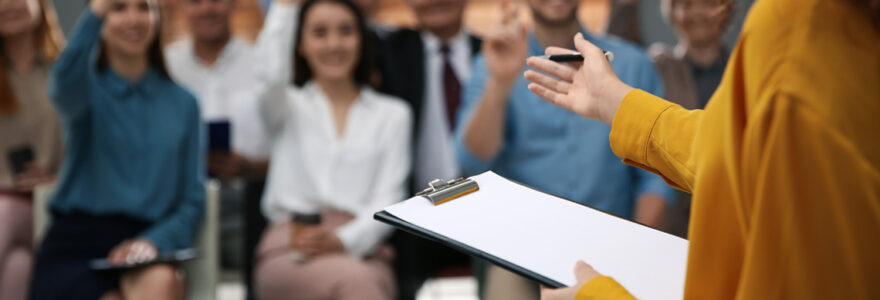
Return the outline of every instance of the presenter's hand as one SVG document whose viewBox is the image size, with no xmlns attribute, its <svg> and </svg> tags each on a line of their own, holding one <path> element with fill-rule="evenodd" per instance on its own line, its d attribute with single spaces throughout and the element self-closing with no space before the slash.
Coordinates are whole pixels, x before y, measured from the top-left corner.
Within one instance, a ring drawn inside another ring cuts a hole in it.
<svg viewBox="0 0 880 300">
<path fill-rule="evenodd" d="M 583 62 L 568 64 L 554 62 L 544 58 L 536 57 L 530 57 L 527 61 L 527 65 L 546 74 L 527 69 L 524 74 L 525 78 L 530 81 L 529 89 L 542 98 L 552 103 L 577 113 L 587 118 L 594 119 L 610 124 L 623 98 L 632 88 L 619 80 L 604 55 L 602 50 L 583 38 L 582 34 L 578 33 L 574 38 L 575 46 L 584 58 Z M 544 53 L 551 55 L 571 53 L 572 50 L 554 47 L 548 47 Z"/>
<path fill-rule="evenodd" d="M 487 67 L 490 75 L 490 79 L 507 86 L 512 86 L 523 68 L 528 49 L 525 27 L 519 22 L 518 17 L 519 12 L 518 4 L 511 4 L 511 0 L 502 0 L 502 17 L 499 26 L 489 33 L 485 38 L 485 42 L 482 47 Z"/>
<path fill-rule="evenodd" d="M 577 281 L 576 285 L 571 287 L 555 289 L 551 289 L 543 286 L 541 288 L 541 300 L 571 300 L 575 299 L 578 292 L 582 286 L 594 278 L 600 276 L 600 274 L 594 270 L 591 266 L 582 261 L 578 261 L 575 266 L 575 270 L 574 270 Z"/>
<path fill-rule="evenodd" d="M 157 248 L 148 240 L 140 238 L 124 241 L 112 249 L 108 257 L 109 262 L 114 265 L 138 263 L 155 259 L 158 254 Z"/>
<path fill-rule="evenodd" d="M 294 247 L 302 252 L 306 257 L 311 258 L 326 254 L 340 252 L 344 252 L 344 246 L 342 242 L 335 233 L 319 226 L 312 226 L 303 229 L 294 240 Z"/>
</svg>

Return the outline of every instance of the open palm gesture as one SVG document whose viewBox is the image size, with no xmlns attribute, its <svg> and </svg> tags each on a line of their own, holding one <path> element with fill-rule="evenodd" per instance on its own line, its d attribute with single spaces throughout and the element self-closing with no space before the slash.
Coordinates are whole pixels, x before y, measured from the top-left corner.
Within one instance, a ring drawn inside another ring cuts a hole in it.
<svg viewBox="0 0 880 300">
<path fill-rule="evenodd" d="M 528 88 L 533 92 L 547 101 L 577 113 L 587 118 L 599 120 L 610 124 L 621 100 L 632 88 L 620 81 L 613 71 L 602 50 L 584 39 L 579 32 L 574 38 L 575 46 L 584 58 L 583 62 L 579 62 L 571 64 L 554 62 L 542 57 L 530 57 L 527 62 L 529 66 L 546 74 L 531 70 L 526 71 L 524 75 L 527 80 L 531 81 Z M 571 54 L 572 50 L 555 47 L 548 47 L 544 53 L 551 55 L 556 54 Z"/>
</svg>

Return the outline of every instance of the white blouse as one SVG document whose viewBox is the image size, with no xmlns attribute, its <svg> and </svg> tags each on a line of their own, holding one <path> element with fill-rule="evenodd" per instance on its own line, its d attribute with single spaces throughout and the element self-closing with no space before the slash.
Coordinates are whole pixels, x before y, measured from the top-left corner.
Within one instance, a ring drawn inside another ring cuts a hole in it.
<svg viewBox="0 0 880 300">
<path fill-rule="evenodd" d="M 300 89 L 282 83 L 271 87 L 261 101 L 263 118 L 273 145 L 270 168 L 262 205 L 263 212 L 273 223 L 288 220 L 293 212 L 315 212 L 326 207 L 354 214 L 355 219 L 339 228 L 336 232 L 349 254 L 360 256 L 368 255 L 390 232 L 390 228 L 374 220 L 372 215 L 388 205 L 404 199 L 411 160 L 410 146 L 412 117 L 409 107 L 401 100 L 374 91 L 366 86 L 362 88 L 359 96 L 349 110 L 343 135 L 338 135 L 331 105 L 319 86 L 310 82 Z"/>
</svg>

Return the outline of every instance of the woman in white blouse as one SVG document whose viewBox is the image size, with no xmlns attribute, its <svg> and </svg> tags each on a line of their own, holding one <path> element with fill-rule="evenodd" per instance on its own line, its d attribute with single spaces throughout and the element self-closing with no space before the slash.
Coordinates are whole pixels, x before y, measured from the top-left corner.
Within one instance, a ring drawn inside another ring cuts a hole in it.
<svg viewBox="0 0 880 300">
<path fill-rule="evenodd" d="M 257 251 L 255 274 L 255 288 L 259 299 L 392 299 L 395 291 L 391 266 L 393 251 L 383 243 L 391 229 L 373 220 L 372 215 L 386 206 L 405 197 L 405 185 L 410 166 L 411 113 L 403 101 L 376 92 L 367 85 L 370 73 L 368 37 L 363 16 L 349 0 L 308 0 L 301 6 L 296 26 L 279 26 L 265 29 L 260 40 L 282 37 L 296 30 L 294 46 L 277 43 L 273 49 L 262 49 L 265 60 L 277 65 L 286 63 L 283 56 L 293 57 L 293 87 L 279 75 L 281 84 L 273 84 L 261 101 L 266 127 L 274 143 L 267 185 L 263 200 L 263 212 L 272 223 L 266 231 Z M 292 213 L 321 213 L 323 224 L 292 232 Z M 289 254 L 294 247 L 305 257 L 298 259 Z M 278 25 L 270 11 L 267 26 Z"/>
</svg>

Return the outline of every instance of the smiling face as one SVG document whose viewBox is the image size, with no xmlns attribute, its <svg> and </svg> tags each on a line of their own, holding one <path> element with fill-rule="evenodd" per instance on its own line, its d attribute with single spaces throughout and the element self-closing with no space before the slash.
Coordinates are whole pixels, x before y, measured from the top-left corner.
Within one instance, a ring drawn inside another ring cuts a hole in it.
<svg viewBox="0 0 880 300">
<path fill-rule="evenodd" d="M 723 34 L 726 21 L 730 16 L 731 10 L 719 11 L 718 9 L 723 2 L 720 0 L 672 0 L 671 7 L 669 11 L 669 17 L 672 24 L 679 36 L 690 44 L 696 44 L 717 43 L 721 38 Z"/>
<path fill-rule="evenodd" d="M 331 80 L 352 79 L 356 67 L 360 59 L 362 39 L 356 16 L 347 6 L 335 2 L 325 1 L 314 4 L 304 17 L 301 40 L 298 46 L 298 54 L 302 56 L 308 65 L 315 79 L 327 79 Z"/>
<path fill-rule="evenodd" d="M 0 0 L 0 36 L 11 36 L 21 34 L 28 31 L 33 30 L 39 25 L 40 9 L 40 4 L 38 0 Z"/>
<path fill-rule="evenodd" d="M 565 26 L 577 21 L 576 13 L 579 1 L 575 0 L 527 0 L 532 12 L 533 17 L 536 23 L 552 26 Z"/>
<path fill-rule="evenodd" d="M 189 25 L 193 37 L 197 40 L 208 42 L 224 41 L 229 35 L 229 19 L 234 7 L 234 0 L 184 0 L 183 11 Z"/>
<path fill-rule="evenodd" d="M 465 0 L 407 0 L 408 3 L 415 13 L 420 24 L 426 29 L 430 31 L 442 31 L 448 28 L 458 29 L 462 22 Z"/>
<path fill-rule="evenodd" d="M 155 0 L 116 0 L 105 18 L 105 24 L 102 31 L 102 38 L 108 52 L 119 55 L 131 57 L 146 56 L 150 45 L 156 41 L 158 21 L 158 13 Z"/>
</svg>

